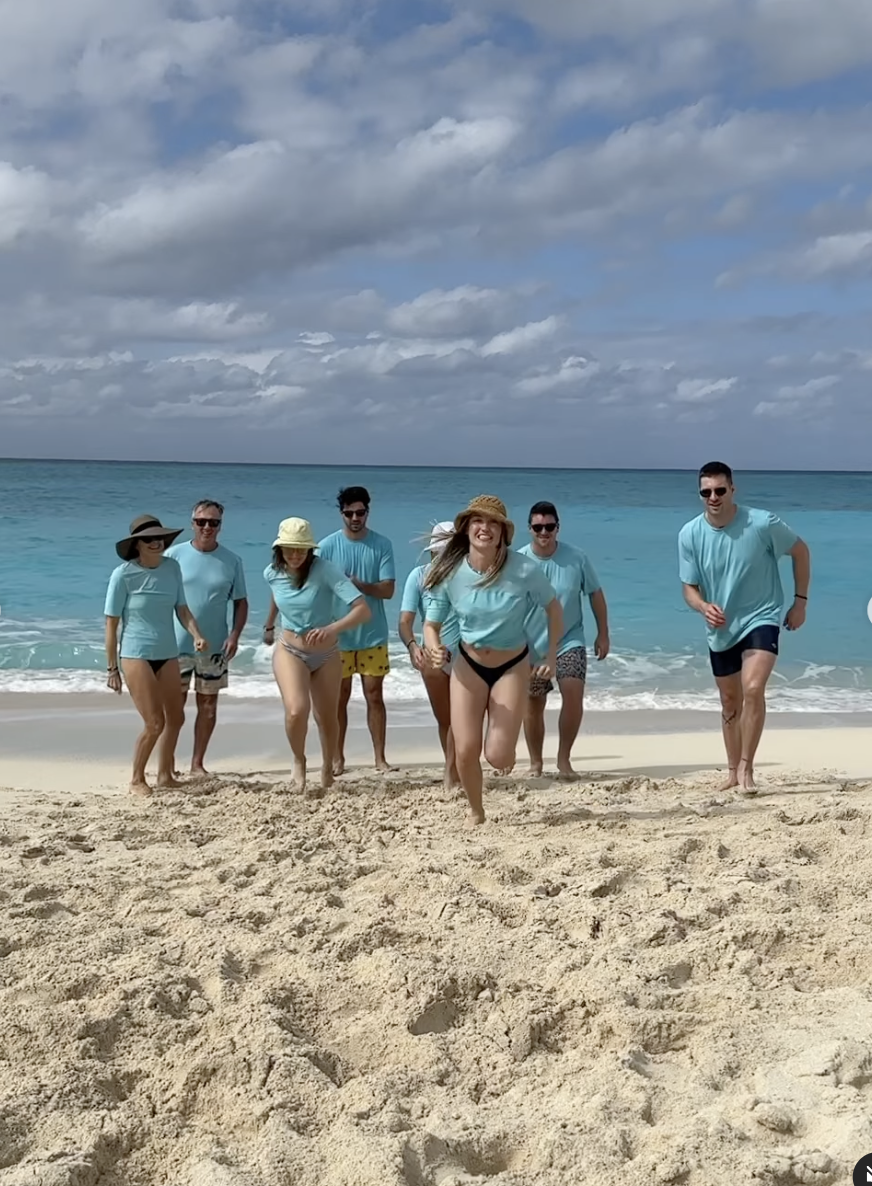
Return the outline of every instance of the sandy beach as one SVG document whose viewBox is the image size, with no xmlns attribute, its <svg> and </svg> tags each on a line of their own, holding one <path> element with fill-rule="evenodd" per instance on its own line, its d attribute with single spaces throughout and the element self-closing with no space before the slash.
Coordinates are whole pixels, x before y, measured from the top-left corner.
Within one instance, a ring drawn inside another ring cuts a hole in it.
<svg viewBox="0 0 872 1186">
<path fill-rule="evenodd" d="M 638 1183 L 843 1183 L 872 1142 L 872 998 L 868 888 L 872 873 L 872 763 L 866 730 L 791 719 L 769 729 L 760 752 L 760 796 L 746 801 L 716 790 L 722 758 L 718 733 L 696 713 L 683 730 L 621 732 L 592 717 L 577 748 L 580 783 L 525 778 L 523 756 L 514 775 L 487 779 L 487 825 L 467 832 L 460 799 L 443 790 L 430 731 L 397 729 L 388 753 L 400 768 L 384 778 L 369 770 L 360 722 L 350 732 L 353 769 L 323 801 L 294 792 L 276 723 L 227 725 L 211 781 L 139 803 L 123 793 L 133 723 L 122 706 L 81 705 L 68 717 L 23 697 L 0 705 L 4 742 L 0 849 L 0 1184 L 6 1186 L 447 1186 L 494 1181 L 502 1186 L 634 1186 Z"/>
</svg>

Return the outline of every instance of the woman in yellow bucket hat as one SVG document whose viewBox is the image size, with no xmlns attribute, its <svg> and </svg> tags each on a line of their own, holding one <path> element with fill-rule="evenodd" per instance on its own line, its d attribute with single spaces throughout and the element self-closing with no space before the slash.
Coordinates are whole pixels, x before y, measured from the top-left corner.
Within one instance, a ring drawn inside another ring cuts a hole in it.
<svg viewBox="0 0 872 1186">
<path fill-rule="evenodd" d="M 322 793 L 334 783 L 333 764 L 338 742 L 338 706 L 342 670 L 338 644 L 339 634 L 367 622 L 371 613 L 361 593 L 336 566 L 315 554 L 317 544 L 308 520 L 293 517 L 282 520 L 273 547 L 272 561 L 263 572 L 271 591 L 271 602 L 264 631 L 264 643 L 273 645 L 275 617 L 281 617 L 282 633 L 273 654 L 273 668 L 284 706 L 286 732 L 294 758 L 294 782 L 300 790 L 307 790 L 306 745 L 310 707 L 313 711 L 320 736 L 322 755 L 320 787 Z M 347 613 L 336 621 L 336 602 L 346 605 Z"/>
<path fill-rule="evenodd" d="M 450 682 L 450 715 L 458 772 L 469 802 L 471 824 L 483 824 L 481 753 L 497 771 L 514 767 L 517 743 L 526 707 L 531 670 L 525 627 L 528 614 L 535 605 L 544 608 L 548 619 L 548 647 L 546 661 L 534 670 L 542 678 L 549 678 L 556 668 L 557 647 L 563 631 L 562 612 L 554 590 L 537 563 L 510 549 L 515 528 L 501 499 L 490 495 L 479 495 L 455 518 L 453 535 L 431 565 L 424 580 L 426 616 L 424 634 L 429 661 L 440 668 L 447 657 L 440 630 L 453 609 L 460 626 L 460 637 Z"/>
</svg>

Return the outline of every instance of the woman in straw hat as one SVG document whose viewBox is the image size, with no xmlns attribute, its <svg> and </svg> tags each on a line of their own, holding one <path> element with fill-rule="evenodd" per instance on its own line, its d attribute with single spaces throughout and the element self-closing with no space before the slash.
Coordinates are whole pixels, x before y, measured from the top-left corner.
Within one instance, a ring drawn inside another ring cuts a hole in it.
<svg viewBox="0 0 872 1186">
<path fill-rule="evenodd" d="M 362 594 L 342 572 L 330 562 L 314 554 L 317 544 L 308 521 L 296 517 L 282 520 L 273 548 L 273 560 L 263 572 L 272 594 L 263 639 L 268 646 L 274 642 L 274 621 L 281 615 L 282 634 L 273 656 L 273 669 L 284 705 L 286 733 L 294 758 L 294 780 L 299 789 L 306 791 L 306 738 L 311 705 L 320 736 L 322 755 L 320 785 L 323 792 L 334 783 L 333 764 L 338 742 L 338 710 L 342 668 L 338 645 L 339 633 L 363 625 L 372 615 Z M 335 621 L 336 603 L 343 603 L 348 609 L 343 617 Z"/>
<path fill-rule="evenodd" d="M 490 765 L 499 771 L 514 767 L 516 748 L 526 706 L 531 669 L 524 624 L 533 606 L 544 607 L 548 622 L 547 660 L 534 670 L 541 678 L 549 678 L 556 668 L 557 646 L 563 630 L 561 609 L 553 588 L 536 563 L 509 549 L 515 532 L 504 503 L 494 496 L 482 495 L 475 498 L 455 519 L 452 535 L 424 578 L 426 613 L 424 632 L 428 656 L 433 667 L 441 667 L 447 656 L 440 632 L 452 609 L 457 615 L 461 634 L 450 683 L 450 712 L 458 772 L 470 806 L 470 823 L 484 823 L 481 758 L 485 715 L 488 722 L 483 754 Z"/>
<path fill-rule="evenodd" d="M 431 666 L 424 649 L 416 640 L 414 631 L 416 616 L 424 621 L 424 581 L 429 565 L 420 564 L 410 572 L 404 588 L 399 618 L 398 633 L 409 654 L 411 663 L 421 674 L 431 707 L 438 726 L 440 741 L 445 757 L 444 784 L 447 789 L 456 789 L 460 784 L 455 758 L 453 738 L 450 727 L 450 672 L 455 650 L 460 638 L 460 627 L 455 614 L 451 611 L 442 626 L 440 638 L 448 653 L 448 661 L 438 669 Z M 454 533 L 454 525 L 451 521 L 438 523 L 433 527 L 429 542 L 431 562 L 435 561 Z"/>
<path fill-rule="evenodd" d="M 141 515 L 130 524 L 130 534 L 115 545 L 122 562 L 111 574 L 105 602 L 108 687 L 120 695 L 122 688 L 121 673 L 145 727 L 135 743 L 130 791 L 141 796 L 152 793 L 146 777 L 146 766 L 159 740 L 157 787 L 163 789 L 182 785 L 174 777 L 174 753 L 184 718 L 183 701 L 174 618 L 191 634 L 197 652 L 205 651 L 208 645 L 186 603 L 181 570 L 177 561 L 164 555 L 165 550 L 183 530 L 166 528 L 154 515 Z M 119 626 L 120 630 L 120 671 L 119 666 Z"/>
</svg>

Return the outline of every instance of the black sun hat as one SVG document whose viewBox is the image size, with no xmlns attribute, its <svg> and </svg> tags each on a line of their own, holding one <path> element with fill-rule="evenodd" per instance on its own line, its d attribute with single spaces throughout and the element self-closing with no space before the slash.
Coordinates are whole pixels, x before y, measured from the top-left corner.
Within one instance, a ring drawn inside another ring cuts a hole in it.
<svg viewBox="0 0 872 1186">
<path fill-rule="evenodd" d="M 137 517 L 130 523 L 130 534 L 116 543 L 116 552 L 121 559 L 127 561 L 133 559 L 136 555 L 136 540 L 143 540 L 164 539 L 168 547 L 182 532 L 182 528 L 176 529 L 163 526 L 158 518 L 152 515 L 145 514 Z"/>
</svg>

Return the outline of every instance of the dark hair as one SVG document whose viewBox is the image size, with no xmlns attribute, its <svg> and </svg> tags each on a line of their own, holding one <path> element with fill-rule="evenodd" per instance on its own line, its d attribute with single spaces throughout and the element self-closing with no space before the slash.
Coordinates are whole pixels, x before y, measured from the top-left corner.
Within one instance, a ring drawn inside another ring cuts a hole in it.
<svg viewBox="0 0 872 1186">
<path fill-rule="evenodd" d="M 733 474 L 731 468 L 725 463 L 718 461 L 713 461 L 707 463 L 700 467 L 698 475 L 698 480 L 704 477 L 712 478 L 723 475 L 732 486 L 733 482 Z"/>
<path fill-rule="evenodd" d="M 535 515 L 550 515 L 559 523 L 559 516 L 556 507 L 549 501 L 537 501 L 530 509 L 528 517 L 528 525 L 532 524 L 532 517 Z"/>
<path fill-rule="evenodd" d="M 220 503 L 214 500 L 207 498 L 196 501 L 192 508 L 192 517 L 198 509 L 202 508 L 206 509 L 213 508 L 218 511 L 219 515 L 223 517 L 224 511 L 224 506 Z"/>
<path fill-rule="evenodd" d="M 337 498 L 337 503 L 340 511 L 354 503 L 359 502 L 363 503 L 366 509 L 369 510 L 370 502 L 370 496 L 368 490 L 361 486 L 350 486 L 339 490 Z"/>
<path fill-rule="evenodd" d="M 297 569 L 290 569 L 285 560 L 281 546 L 275 545 L 273 549 L 272 567 L 287 576 L 292 585 L 297 588 L 302 588 L 306 582 L 316 558 L 315 551 L 310 549 L 307 558 L 301 567 Z"/>
</svg>

